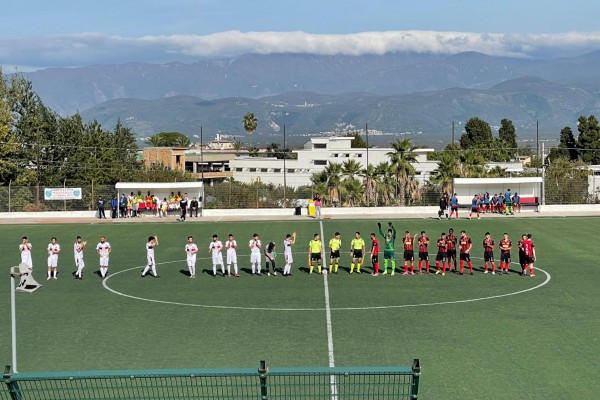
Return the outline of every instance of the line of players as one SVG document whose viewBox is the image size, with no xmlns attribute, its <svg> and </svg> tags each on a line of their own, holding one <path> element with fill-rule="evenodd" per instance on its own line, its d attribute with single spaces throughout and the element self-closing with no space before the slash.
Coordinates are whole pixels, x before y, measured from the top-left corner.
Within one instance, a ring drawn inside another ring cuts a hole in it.
<svg viewBox="0 0 600 400">
<path fill-rule="evenodd" d="M 469 273 L 473 275 L 473 266 L 471 260 L 471 251 L 474 243 L 464 230 L 460 232 L 460 237 L 455 235 L 454 230 L 450 228 L 448 234 L 442 232 L 436 244 L 438 250 L 435 259 L 436 273 L 445 276 L 446 272 L 458 272 L 460 276 L 464 274 L 465 264 L 469 269 Z M 430 241 L 425 231 L 413 236 L 407 230 L 402 240 L 404 251 L 403 255 L 404 265 L 403 275 L 415 275 L 415 246 L 418 251 L 418 275 L 422 274 L 424 269 L 426 273 L 430 275 L 429 247 Z M 386 234 L 382 231 L 381 223 L 378 223 L 379 233 L 384 240 L 383 269 L 382 275 L 388 275 L 388 263 L 390 267 L 390 275 L 394 276 L 396 271 L 395 250 L 396 230 L 390 221 Z M 521 267 L 521 275 L 529 275 L 534 278 L 535 247 L 533 243 L 531 234 L 523 234 L 517 245 L 519 252 L 519 263 Z M 350 245 L 350 255 L 351 261 L 349 273 L 360 273 L 366 254 L 366 245 L 359 232 L 355 233 Z M 490 233 L 486 232 L 483 242 L 484 273 L 496 274 L 496 266 L 494 256 L 495 242 Z M 499 243 L 500 256 L 499 273 L 509 274 L 511 260 L 512 242 L 508 234 L 504 233 Z M 321 260 L 322 246 L 319 235 L 315 234 L 309 245 L 309 274 L 313 273 L 315 265 L 319 273 L 323 273 Z M 339 268 L 340 250 L 342 244 L 339 232 L 336 232 L 334 237 L 329 241 L 330 256 L 329 273 L 337 273 Z M 370 233 L 371 243 L 370 259 L 373 270 L 373 276 L 380 276 L 379 259 L 379 241 L 375 233 Z M 459 261 L 457 269 L 457 248 L 459 253 Z"/>
<path fill-rule="evenodd" d="M 451 227 L 448 234 L 442 233 L 436 243 L 437 251 L 435 259 L 436 273 L 444 276 L 446 272 L 457 272 L 462 275 L 466 264 L 469 269 L 469 273 L 473 275 L 473 266 L 470 258 L 473 242 L 463 229 L 458 238 Z M 429 248 L 430 241 L 425 231 L 413 236 L 407 230 L 402 240 L 404 249 L 404 275 L 415 274 L 415 245 L 418 250 L 418 274 L 423 274 L 423 266 L 426 273 L 430 275 Z M 238 277 L 237 241 L 231 233 L 224 245 L 214 234 L 208 249 L 212 256 L 213 276 L 217 276 L 217 267 L 220 266 L 222 276 L 231 276 Z M 396 273 L 395 250 L 396 230 L 389 221 L 387 233 L 383 232 L 380 222 L 378 223 L 379 233 L 384 241 L 383 275 L 388 274 L 389 263 L 391 276 Z M 522 275 L 534 276 L 535 248 L 530 235 L 523 234 L 517 245 Z M 359 232 L 356 232 L 350 244 L 350 255 L 351 261 L 349 273 L 360 273 L 366 253 L 366 245 Z M 308 258 L 309 274 L 313 273 L 315 267 L 322 274 L 322 262 L 323 246 L 319 234 L 315 234 L 308 247 Z M 249 242 L 251 274 L 262 275 L 261 254 L 262 243 L 259 236 L 256 232 Z M 142 278 L 149 274 L 158 278 L 154 249 L 158 246 L 158 235 L 149 236 L 146 246 L 147 263 L 141 274 Z M 484 258 L 484 273 L 497 273 L 494 256 L 495 241 L 487 231 L 483 240 Z M 511 260 L 512 241 L 505 232 L 499 243 L 500 255 L 499 273 L 508 274 Z M 329 273 L 338 273 L 342 243 L 340 233 L 336 232 L 329 242 L 330 258 Z M 108 273 L 109 256 L 112 250 L 109 242 L 102 236 L 95 249 L 99 259 L 101 277 L 105 278 Z M 56 237 L 52 237 L 47 249 L 48 253 L 48 280 L 52 278 L 57 279 L 58 256 L 60 249 Z M 196 278 L 196 256 L 199 248 L 194 242 L 193 237 L 189 236 L 185 245 L 186 261 L 190 278 Z M 74 244 L 74 255 L 76 270 L 73 274 L 76 279 L 81 279 L 84 266 L 83 251 L 88 244 L 78 235 Z M 285 264 L 283 271 L 284 276 L 290 276 L 293 261 L 292 248 L 296 241 L 296 233 L 287 234 L 283 243 Z M 269 242 L 264 249 L 267 275 L 277 275 L 275 261 L 275 242 Z M 371 233 L 371 245 L 370 258 L 374 276 L 379 276 L 379 241 L 375 233 Z M 19 248 L 21 255 L 21 262 L 32 268 L 31 247 L 27 237 L 23 237 Z M 223 261 L 222 249 L 226 248 L 226 265 Z M 459 267 L 457 270 L 457 247 L 459 251 Z"/>
</svg>

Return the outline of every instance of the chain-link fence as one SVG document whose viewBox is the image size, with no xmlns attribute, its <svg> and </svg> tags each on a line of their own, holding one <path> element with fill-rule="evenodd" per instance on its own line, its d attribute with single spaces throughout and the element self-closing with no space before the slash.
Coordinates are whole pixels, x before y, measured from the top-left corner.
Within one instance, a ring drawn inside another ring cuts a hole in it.
<svg viewBox="0 0 600 400">
<path fill-rule="evenodd" d="M 82 190 L 82 200 L 44 200 L 44 186 L 0 186 L 0 212 L 17 212 L 56 211 L 74 211 L 95 210 L 98 198 L 103 197 L 106 202 L 106 209 L 110 209 L 110 199 L 117 193 L 114 185 L 78 185 Z"/>
</svg>

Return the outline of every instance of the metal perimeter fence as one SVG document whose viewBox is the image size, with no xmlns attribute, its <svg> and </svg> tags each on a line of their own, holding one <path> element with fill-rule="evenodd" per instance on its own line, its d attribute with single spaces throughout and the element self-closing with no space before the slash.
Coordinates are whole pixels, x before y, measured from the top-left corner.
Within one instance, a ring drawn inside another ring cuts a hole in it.
<svg viewBox="0 0 600 400">
<path fill-rule="evenodd" d="M 402 199 L 394 195 L 374 195 L 355 199 L 351 199 L 352 193 L 341 193 L 334 199 L 326 193 L 316 193 L 309 187 L 283 189 L 281 186 L 230 184 L 223 183 L 205 187 L 203 209 L 276 208 L 306 206 L 307 200 L 317 195 L 322 196 L 324 207 L 342 207 L 361 206 L 366 207 L 389 206 L 437 206 L 443 191 L 442 187 L 435 185 L 426 185 L 419 187 L 417 191 L 405 194 Z M 102 196 L 106 201 L 106 211 L 110 210 L 110 199 L 118 193 L 114 185 L 76 185 L 82 189 L 82 200 L 44 200 L 44 186 L 0 186 L 0 212 L 73 211 L 95 210 L 98 197 Z M 589 204 L 600 203 L 600 175 L 592 175 L 581 173 L 560 180 L 547 175 L 544 184 L 544 204 Z"/>
<path fill-rule="evenodd" d="M 103 399 L 151 400 L 170 399 L 211 399 L 228 400 L 249 399 L 272 400 L 371 400 L 418 399 L 421 363 L 415 358 L 412 367 L 374 367 L 292 368 L 267 368 L 263 360 L 258 369 L 204 369 L 107 371 L 28 373 L 11 373 L 10 366 L 6 367 L 3 379 L 4 384 L 0 392 L 0 399 L 15 400 L 43 399 L 52 400 L 86 399 L 90 400 Z"/>
</svg>

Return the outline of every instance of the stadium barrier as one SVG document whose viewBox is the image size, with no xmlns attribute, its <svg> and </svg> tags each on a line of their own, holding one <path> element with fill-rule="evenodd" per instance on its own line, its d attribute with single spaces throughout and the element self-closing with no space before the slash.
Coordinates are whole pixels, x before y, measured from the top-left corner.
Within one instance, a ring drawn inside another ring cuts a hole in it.
<svg viewBox="0 0 600 400">
<path fill-rule="evenodd" d="M 409 399 L 416 400 L 418 396 L 420 371 L 420 362 L 415 358 L 412 367 L 344 367 L 322 368 L 267 368 L 263 360 L 258 369 L 200 369 L 63 372 L 31 373 L 11 373 L 10 365 L 6 367 L 3 378 L 4 389 L 0 391 L 0 399 L 15 400 L 42 399 L 55 400 L 82 399 L 141 399 L 148 400 L 171 399 L 213 399 L 226 400 L 249 399 L 272 400 L 346 400 L 371 399 L 376 400 Z"/>
</svg>

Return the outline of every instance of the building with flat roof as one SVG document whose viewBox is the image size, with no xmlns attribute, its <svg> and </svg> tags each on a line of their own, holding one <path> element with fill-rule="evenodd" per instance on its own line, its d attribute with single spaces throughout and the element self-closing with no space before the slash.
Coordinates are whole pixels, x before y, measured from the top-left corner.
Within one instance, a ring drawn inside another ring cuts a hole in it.
<svg viewBox="0 0 600 400">
<path fill-rule="evenodd" d="M 230 160 L 229 165 L 235 179 L 241 182 L 248 183 L 258 180 L 268 184 L 283 185 L 285 180 L 286 186 L 293 187 L 307 186 L 311 184 L 310 178 L 312 174 L 323 171 L 329 163 L 343 163 L 351 159 L 357 161 L 364 169 L 368 164 L 375 165 L 391 161 L 387 153 L 394 152 L 394 148 L 351 148 L 352 137 L 315 137 L 306 142 L 302 149 L 292 150 L 297 155 L 297 159 L 280 159 L 272 157 L 254 157 L 242 156 Z M 434 149 L 415 149 L 417 161 L 413 165 L 416 172 L 415 177 L 422 185 L 428 179 L 432 172 L 436 170 L 438 165 L 437 161 L 427 161 L 427 154 Z"/>
</svg>

